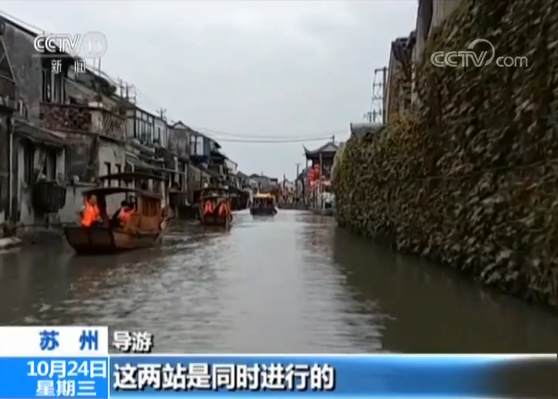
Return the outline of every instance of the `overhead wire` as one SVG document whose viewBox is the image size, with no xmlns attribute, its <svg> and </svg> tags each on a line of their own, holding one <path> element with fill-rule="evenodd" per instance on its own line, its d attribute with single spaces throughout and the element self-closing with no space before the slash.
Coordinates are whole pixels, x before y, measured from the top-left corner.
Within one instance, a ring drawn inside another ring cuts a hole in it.
<svg viewBox="0 0 558 399">
<path fill-rule="evenodd" d="M 281 140 L 318 140 L 322 139 L 327 135 L 329 139 L 334 135 L 347 133 L 347 130 L 323 131 L 318 133 L 306 134 L 280 135 L 261 135 L 237 133 L 227 132 L 203 127 L 189 126 L 194 130 L 198 131 L 205 134 L 217 136 L 230 137 L 244 139 Z"/>
<path fill-rule="evenodd" d="M 245 134 L 226 132 L 214 129 L 201 127 L 193 127 L 191 128 L 221 141 L 226 142 L 253 143 L 264 144 L 287 143 L 296 143 L 329 140 L 336 134 L 344 134 L 348 130 L 338 130 L 330 132 L 324 132 L 312 134 L 296 135 L 280 135 L 276 136 L 270 135 L 263 135 Z M 0 9 L 0 15 L 12 20 L 32 30 L 39 31 L 35 34 L 44 33 L 52 33 L 37 26 L 22 20 Z M 119 86 L 118 79 L 113 77 L 103 70 L 97 68 L 89 69 L 94 73 L 106 78 L 112 85 Z M 136 86 L 135 90 L 141 97 L 156 105 L 159 104 L 148 96 Z M 74 86 L 79 89 L 78 85 Z"/>
<path fill-rule="evenodd" d="M 331 140 L 332 136 L 313 138 L 304 138 L 284 139 L 280 140 L 248 139 L 221 138 L 212 137 L 209 138 L 213 138 L 221 142 L 230 142 L 258 144 L 281 144 L 298 143 L 311 142 L 318 141 Z"/>
<path fill-rule="evenodd" d="M 247 134 L 227 132 L 211 128 L 192 126 L 188 126 L 192 129 L 211 137 L 221 142 L 230 142 L 263 144 L 292 143 L 311 142 L 329 140 L 336 134 L 343 134 L 347 133 L 347 129 L 309 134 L 285 135 L 263 135 Z M 148 96 L 143 91 L 136 87 L 136 93 L 153 104 L 157 105 L 161 108 L 159 103 Z M 117 81 L 112 77 L 107 73 L 103 71 L 99 71 L 106 77 L 112 80 Z"/>
</svg>

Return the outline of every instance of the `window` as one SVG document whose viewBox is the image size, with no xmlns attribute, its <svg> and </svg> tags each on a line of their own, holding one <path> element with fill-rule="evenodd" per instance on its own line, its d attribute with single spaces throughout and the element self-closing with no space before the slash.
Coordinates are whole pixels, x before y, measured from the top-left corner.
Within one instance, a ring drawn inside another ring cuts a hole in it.
<svg viewBox="0 0 558 399">
<path fill-rule="evenodd" d="M 55 73 L 49 69 L 42 69 L 42 101 L 47 102 L 65 103 L 65 90 L 64 81 L 65 79 L 63 73 Z"/>
<path fill-rule="evenodd" d="M 26 184 L 30 185 L 34 183 L 34 161 L 35 149 L 33 144 L 27 143 L 24 148 L 24 177 Z"/>
<path fill-rule="evenodd" d="M 74 80 L 76 79 L 76 72 L 75 65 L 70 65 L 68 68 L 68 78 Z"/>
<path fill-rule="evenodd" d="M 157 134 L 156 139 L 158 140 L 159 144 L 163 143 L 161 141 L 161 127 L 157 127 Z"/>
<path fill-rule="evenodd" d="M 48 180 L 55 180 L 56 178 L 56 169 L 57 155 L 55 150 L 51 149 L 46 151 L 46 157 L 43 169 L 43 174 L 46 178 Z"/>
<path fill-rule="evenodd" d="M 204 155 L 204 138 L 200 136 L 197 136 L 196 147 L 196 155 Z"/>
<path fill-rule="evenodd" d="M 64 103 L 65 101 L 64 75 L 62 73 L 58 74 L 53 74 L 52 79 L 54 83 L 54 85 L 53 102 L 60 103 Z"/>
<path fill-rule="evenodd" d="M 196 136 L 192 135 L 191 134 L 189 138 L 190 148 L 190 155 L 195 155 L 196 147 Z"/>
<path fill-rule="evenodd" d="M 42 72 L 42 101 L 47 102 L 51 102 L 52 100 L 52 74 L 50 70 L 48 69 L 43 69 Z"/>
<path fill-rule="evenodd" d="M 19 100 L 17 104 L 17 110 L 19 115 L 25 119 L 28 119 L 28 111 L 27 107 L 22 100 Z"/>
</svg>

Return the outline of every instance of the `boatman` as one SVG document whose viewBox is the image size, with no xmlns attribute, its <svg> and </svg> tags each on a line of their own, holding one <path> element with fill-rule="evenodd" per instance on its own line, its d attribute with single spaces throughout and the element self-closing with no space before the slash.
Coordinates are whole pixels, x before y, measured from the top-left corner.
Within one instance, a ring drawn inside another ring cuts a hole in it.
<svg viewBox="0 0 558 399">
<path fill-rule="evenodd" d="M 110 222 L 111 226 L 117 227 L 123 225 L 125 221 L 129 219 L 129 214 L 131 214 L 132 209 L 132 205 L 129 201 L 124 200 L 122 201 L 121 202 L 120 207 L 113 215 Z M 125 214 L 128 213 L 128 215 Z"/>
<path fill-rule="evenodd" d="M 122 201 L 121 206 L 121 208 L 118 217 L 119 222 L 121 226 L 125 226 L 126 224 L 130 219 L 132 213 L 132 209 L 129 202 L 125 201 Z"/>
<path fill-rule="evenodd" d="M 89 196 L 91 197 L 86 198 L 85 203 L 80 213 L 81 221 L 81 225 L 84 227 L 92 227 L 96 225 L 101 225 L 101 218 L 99 209 L 97 203 L 97 197 L 94 195 Z"/>
</svg>

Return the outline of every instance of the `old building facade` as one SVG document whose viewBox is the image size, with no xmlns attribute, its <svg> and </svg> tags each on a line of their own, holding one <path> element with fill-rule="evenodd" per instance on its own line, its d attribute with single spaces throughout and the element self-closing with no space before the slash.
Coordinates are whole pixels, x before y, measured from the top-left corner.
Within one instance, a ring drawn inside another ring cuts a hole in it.
<svg viewBox="0 0 558 399">
<path fill-rule="evenodd" d="M 75 219 L 75 213 L 82 203 L 83 184 L 93 184 L 101 174 L 125 165 L 125 117 L 118 101 L 112 98 L 117 88 L 105 79 L 90 71 L 83 68 L 83 61 L 64 54 L 37 57 L 33 43 L 37 33 L 7 19 L 3 19 L 3 24 L 6 49 L 12 63 L 19 96 L 18 126 L 21 131 L 22 141 L 17 159 L 23 160 L 18 172 L 21 196 L 28 197 L 34 192 L 41 191 L 37 187 L 40 180 L 56 181 L 59 187 L 68 187 L 57 206 L 50 206 L 47 223 Z M 30 201 L 19 201 L 18 222 L 27 225 L 37 224 L 37 207 Z M 18 129 L 13 131 L 18 137 Z"/>
<path fill-rule="evenodd" d="M 3 153 L 1 162 L 5 173 L 2 198 L 3 203 L 0 221 L 12 226 L 26 227 L 43 226 L 57 220 L 58 212 L 66 203 L 65 186 L 65 149 L 64 136 L 41 126 L 41 103 L 45 95 L 58 100 L 61 93 L 60 80 L 50 80 L 48 85 L 43 84 L 49 76 L 44 69 L 44 60 L 33 56 L 33 35 L 23 27 L 2 18 L 0 22 L 2 38 L 2 56 L 3 64 L 2 75 L 10 70 L 16 92 L 16 105 L 8 118 L 2 140 Z"/>
<path fill-rule="evenodd" d="M 169 125 L 163 111 L 158 116 L 131 102 L 107 75 L 87 67 L 83 60 L 63 53 L 37 54 L 33 43 L 39 33 L 18 22 L 2 17 L 0 21 L 1 54 L 0 65 L 0 225 L 6 221 L 19 225 L 53 224 L 76 221 L 76 213 L 83 204 L 83 192 L 100 183 L 99 176 L 128 171 L 155 173 L 167 177 L 168 187 L 188 194 L 189 203 L 196 201 L 196 193 L 207 183 L 222 181 L 224 176 L 232 176 L 236 182 L 237 164 L 222 154 L 216 141 L 180 123 Z M 116 196 L 107 200 L 108 208 L 117 207 L 122 198 Z M 122 184 L 116 179 L 109 184 Z M 10 99 L 9 106 L 1 102 Z"/>
<path fill-rule="evenodd" d="M 14 188 L 13 169 L 13 116 L 17 109 L 17 92 L 14 73 L 11 63 L 4 44 L 4 31 L 0 31 L 0 57 L 2 57 L 2 62 L 0 62 L 0 225 L 11 218 L 12 214 L 12 210 L 15 204 L 12 200 Z"/>
<path fill-rule="evenodd" d="M 398 38 L 391 43 L 387 82 L 384 91 L 383 101 L 384 101 L 383 107 L 385 114 L 386 123 L 392 122 L 395 115 L 411 109 L 413 88 L 414 66 L 412 58 L 416 40 L 416 35 L 414 31 L 407 37 Z"/>
<path fill-rule="evenodd" d="M 383 94 L 383 107 L 387 124 L 397 115 L 413 109 L 420 104 L 417 88 L 417 81 L 421 77 L 417 75 L 418 67 L 422 62 L 430 62 L 423 59 L 426 43 L 428 39 L 458 7 L 462 0 L 419 0 L 415 30 L 407 36 L 395 39 L 392 43 L 390 49 L 387 79 Z"/>
</svg>

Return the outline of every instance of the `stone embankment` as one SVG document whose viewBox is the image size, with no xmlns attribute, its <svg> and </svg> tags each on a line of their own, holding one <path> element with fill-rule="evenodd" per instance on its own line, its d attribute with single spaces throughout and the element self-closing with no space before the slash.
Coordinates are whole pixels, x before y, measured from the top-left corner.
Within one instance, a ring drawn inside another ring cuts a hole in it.
<svg viewBox="0 0 558 399">
<path fill-rule="evenodd" d="M 469 274 L 484 283 L 528 300 L 558 307 L 558 4 L 555 0 L 465 1 L 440 30 L 429 41 L 423 63 L 417 70 L 420 105 L 414 114 L 402 115 L 379 134 L 349 139 L 335 169 L 334 180 L 337 195 L 338 223 L 354 231 L 386 242 L 397 250 L 429 257 Z M 497 55 L 528 56 L 528 66 L 500 67 L 494 63 L 481 68 L 436 68 L 429 63 L 432 51 L 465 49 L 476 38 L 488 39 L 494 46 Z"/>
</svg>

